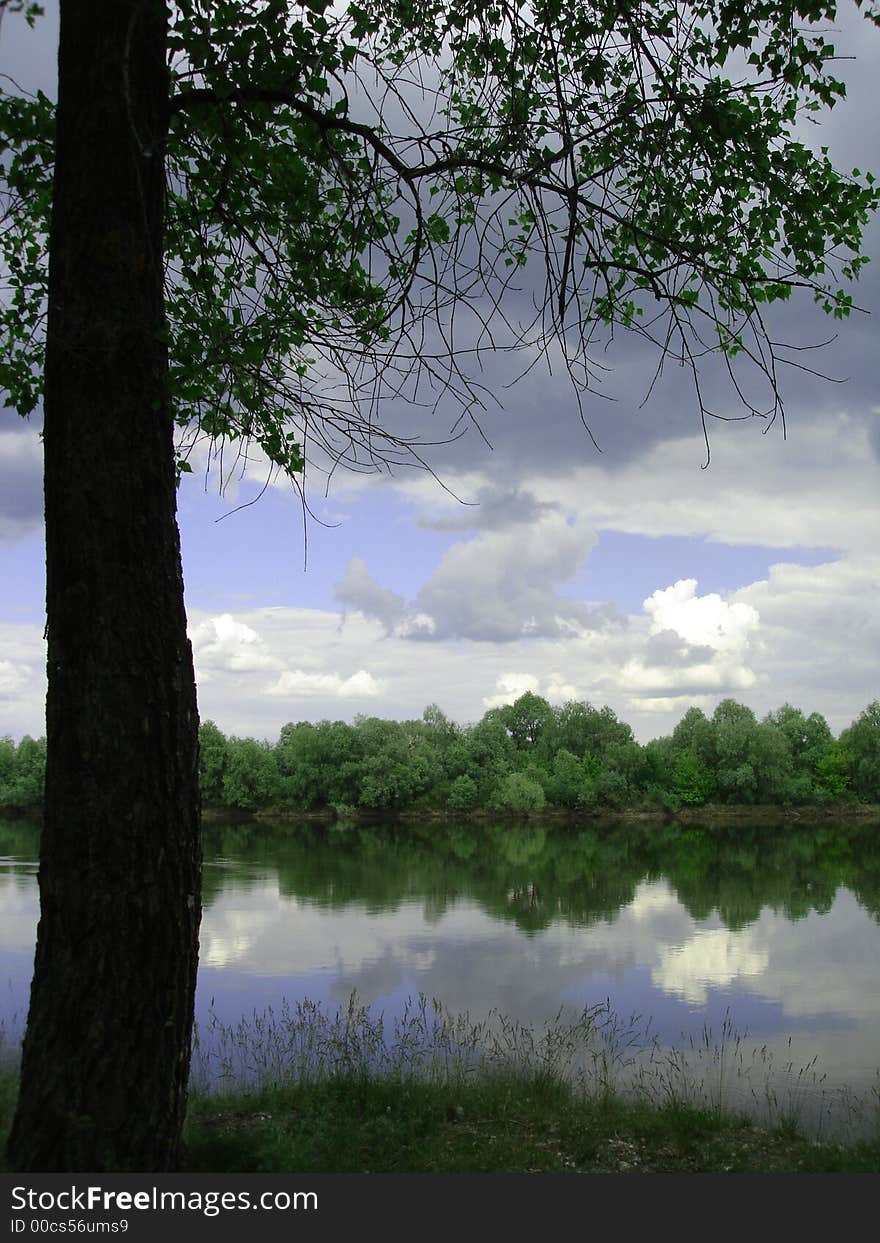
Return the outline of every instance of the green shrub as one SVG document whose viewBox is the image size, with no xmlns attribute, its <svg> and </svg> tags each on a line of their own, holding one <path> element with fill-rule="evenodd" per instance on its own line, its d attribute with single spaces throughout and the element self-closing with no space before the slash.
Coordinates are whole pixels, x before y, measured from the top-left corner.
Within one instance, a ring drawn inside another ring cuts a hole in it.
<svg viewBox="0 0 880 1243">
<path fill-rule="evenodd" d="M 477 804 L 478 790 L 475 782 L 468 775 L 462 775 L 452 780 L 447 798 L 447 806 L 454 810 L 467 810 L 472 808 Z"/>
<path fill-rule="evenodd" d="M 539 811 L 545 806 L 545 795 L 541 786 L 521 772 L 512 772 L 504 778 L 497 789 L 494 804 L 498 809 L 521 811 Z"/>
</svg>

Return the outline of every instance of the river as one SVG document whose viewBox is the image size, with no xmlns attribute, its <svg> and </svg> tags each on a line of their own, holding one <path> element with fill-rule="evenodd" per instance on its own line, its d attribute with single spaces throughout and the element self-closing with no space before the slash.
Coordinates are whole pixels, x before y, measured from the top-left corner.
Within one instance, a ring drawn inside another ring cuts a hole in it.
<svg viewBox="0 0 880 1243">
<path fill-rule="evenodd" d="M 426 1016 L 466 1016 L 496 1043 L 523 1046 L 546 1030 L 575 1029 L 584 1011 L 592 1016 L 591 1045 L 577 1052 L 572 1067 L 665 1097 L 698 1095 L 776 1117 L 791 1113 L 827 1132 L 862 1132 L 877 1124 L 880 1046 L 880 825 L 560 826 L 531 822 L 322 827 L 262 821 L 206 828 L 203 915 L 197 1009 L 199 1040 L 196 1073 L 202 1083 L 279 1067 L 284 1053 L 265 1044 L 302 1021 L 329 1023 L 355 999 L 373 1024 L 383 1017 L 386 1042 L 402 1014 Z M 7 1054 L 19 1040 L 26 1010 L 38 909 L 36 828 L 19 822 L 0 825 L 0 1015 Z M 255 1059 L 240 1055 L 242 1038 L 262 1047 Z"/>
</svg>

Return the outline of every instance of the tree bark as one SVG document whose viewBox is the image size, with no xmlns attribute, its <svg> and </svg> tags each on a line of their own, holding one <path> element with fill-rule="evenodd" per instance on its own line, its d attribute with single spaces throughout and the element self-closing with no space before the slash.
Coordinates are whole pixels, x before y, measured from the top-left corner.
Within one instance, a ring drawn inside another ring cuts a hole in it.
<svg viewBox="0 0 880 1243">
<path fill-rule="evenodd" d="M 8 1146 L 8 1164 L 17 1171 L 163 1170 L 175 1167 L 186 1100 L 200 920 L 200 857 L 195 684 L 184 610 L 163 310 L 164 144 L 168 125 L 167 14 L 163 0 L 62 1 L 56 158 L 51 232 L 44 430 L 48 633 L 47 775 L 39 880 L 41 911 L 18 1106 Z"/>
</svg>

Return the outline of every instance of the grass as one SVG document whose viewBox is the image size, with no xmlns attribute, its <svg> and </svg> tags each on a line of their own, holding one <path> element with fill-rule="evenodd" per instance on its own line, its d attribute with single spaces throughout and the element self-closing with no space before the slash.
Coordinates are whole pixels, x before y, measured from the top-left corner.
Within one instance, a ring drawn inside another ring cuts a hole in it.
<svg viewBox="0 0 880 1243">
<path fill-rule="evenodd" d="M 748 1060 L 744 1040 L 727 1020 L 716 1039 L 709 1029 L 682 1050 L 662 1050 L 636 1016 L 623 1021 L 607 1003 L 590 1008 L 572 1023 L 558 1017 L 539 1034 L 494 1012 L 480 1023 L 420 997 L 388 1026 L 352 997 L 348 1007 L 331 1016 L 309 1001 L 263 1012 L 231 1029 L 215 1021 L 196 1041 L 193 1095 L 185 1132 L 184 1164 L 188 1170 L 223 1172 L 880 1172 L 880 1128 L 875 1101 L 845 1100 L 850 1122 L 861 1127 L 861 1136 L 844 1141 L 816 1134 L 828 1117 L 813 1108 L 811 1131 L 805 1104 L 824 1100 L 811 1065 L 791 1071 L 785 1093 L 772 1080 L 765 1048 Z M 731 1085 L 764 1114 L 764 1122 L 725 1106 Z"/>
<path fill-rule="evenodd" d="M 341 1074 L 322 1081 L 217 1097 L 198 1095 L 192 1100 L 185 1133 L 183 1165 L 187 1171 L 234 1172 L 520 1172 L 533 1173 L 762 1172 L 880 1172 L 880 1141 L 845 1143 L 813 1140 L 790 1125 L 768 1127 L 709 1108 L 677 1103 L 654 1104 L 606 1096 L 583 1098 L 570 1085 L 544 1077 L 495 1071 L 479 1075 L 452 1090 L 439 1083 L 419 1083 Z"/>
<path fill-rule="evenodd" d="M 196 1037 L 181 1169 L 187 1172 L 365 1172 L 698 1173 L 880 1172 L 880 1126 L 875 1101 L 848 1104 L 861 1133 L 846 1139 L 820 1133 L 806 1124 L 804 1070 L 793 1076 L 793 1092 L 781 1097 L 768 1086 L 760 1099 L 745 1062 L 743 1041 L 726 1022 L 717 1040 L 708 1029 L 684 1051 L 659 1050 L 632 1019 L 623 1023 L 606 1004 L 588 1010 L 572 1024 L 557 1019 L 537 1034 L 496 1014 L 477 1024 L 421 997 L 389 1026 L 352 998 L 348 1008 L 331 1016 L 309 1001 L 260 1014 L 230 1029 L 215 1020 Z M 764 1120 L 731 1109 L 725 1102 L 728 1082 L 744 1078 Z M 0 1071 L 0 1143 L 4 1142 L 17 1091 L 15 1071 Z M 623 1071 L 630 1071 L 628 1092 L 619 1088 Z"/>
</svg>

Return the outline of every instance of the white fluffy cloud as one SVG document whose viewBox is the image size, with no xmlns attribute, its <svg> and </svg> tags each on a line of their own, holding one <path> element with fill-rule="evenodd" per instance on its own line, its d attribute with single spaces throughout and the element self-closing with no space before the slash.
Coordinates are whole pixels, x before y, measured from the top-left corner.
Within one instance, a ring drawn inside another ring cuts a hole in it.
<svg viewBox="0 0 880 1243">
<path fill-rule="evenodd" d="M 880 648 L 880 561 L 876 549 L 877 517 L 876 466 L 862 433 L 842 415 L 807 424 L 786 444 L 727 437 L 709 472 L 700 472 L 700 445 L 691 441 L 654 446 L 641 461 L 610 471 L 594 464 L 574 467 L 568 475 L 529 479 L 527 505 L 513 491 L 468 538 L 459 521 L 431 522 L 464 536 L 423 572 L 422 586 L 406 602 L 382 584 L 383 562 L 348 564 L 345 626 L 337 609 L 239 608 L 232 595 L 212 612 L 189 610 L 199 678 L 201 710 L 227 731 L 273 738 L 286 719 L 351 716 L 365 705 L 381 716 L 416 717 L 433 700 L 458 721 L 475 721 L 487 708 L 531 689 L 555 703 L 572 697 L 613 707 L 643 740 L 669 731 L 689 705 L 711 709 L 726 694 L 743 699 L 760 715 L 786 701 L 824 713 L 835 730 L 842 729 L 879 691 L 876 656 Z M 656 535 L 710 536 L 727 543 L 809 544 L 840 548 L 837 560 L 816 566 L 776 563 L 764 578 L 723 593 L 701 591 L 693 578 L 646 581 L 644 606 L 618 625 L 585 600 L 578 574 L 588 560 L 598 528 Z M 6 675 L 7 696 L 0 701 L 0 730 L 42 732 L 44 681 L 42 627 L 32 626 L 22 649 L 0 632 L 0 658 L 19 671 Z M 402 491 L 421 509 L 436 485 L 408 483 Z M 474 473 L 458 491 L 468 497 L 490 495 Z M 517 512 L 528 512 L 528 523 L 515 522 Z"/>
<path fill-rule="evenodd" d="M 630 696 L 630 703 L 637 708 L 643 698 L 649 703 L 645 710 L 655 711 L 664 698 L 674 699 L 676 704 L 704 697 L 708 691 L 723 694 L 747 691 L 755 686 L 757 678 L 747 659 L 753 649 L 760 620 L 757 608 L 742 602 L 728 603 L 716 593 L 698 596 L 696 579 L 678 580 L 668 588 L 657 590 L 643 602 L 645 613 L 650 619 L 647 642 L 622 665 L 617 685 Z"/>
<path fill-rule="evenodd" d="M 688 690 L 697 695 L 709 690 L 725 692 L 749 689 L 755 685 L 756 676 L 750 668 L 728 661 L 723 661 L 686 665 L 678 669 L 646 667 L 640 657 L 635 657 L 624 665 L 621 671 L 619 686 L 631 695 L 645 693 L 648 697 L 659 696 L 662 692 L 677 693 L 676 698 Z"/>
<path fill-rule="evenodd" d="M 24 666 L 8 660 L 0 660 L 0 697 L 9 698 L 17 695 L 26 686 L 30 679 L 30 671 Z"/>
<path fill-rule="evenodd" d="M 0 735 L 19 737 L 26 733 L 36 737 L 45 733 L 46 656 L 41 627 L 34 625 L 0 623 Z"/>
<path fill-rule="evenodd" d="M 507 673 L 502 675 L 497 679 L 495 693 L 483 698 L 483 703 L 487 709 L 504 706 L 512 703 L 522 695 L 529 692 L 538 694 L 540 685 L 538 678 L 533 675 L 525 673 Z"/>
<path fill-rule="evenodd" d="M 484 697 L 482 702 L 486 709 L 504 706 L 512 703 L 522 695 L 528 692 L 541 695 L 552 704 L 559 704 L 580 698 L 583 694 L 579 687 L 565 680 L 565 676 L 556 669 L 546 674 L 541 678 L 528 673 L 506 673 L 497 678 L 493 693 Z"/>
<path fill-rule="evenodd" d="M 247 673 L 272 667 L 276 663 L 259 634 L 248 625 L 238 621 L 229 612 L 207 619 L 196 626 L 190 634 L 198 677 L 204 681 L 205 672 L 222 670 L 235 673 Z"/>
<path fill-rule="evenodd" d="M 769 969 L 770 957 L 767 947 L 761 943 L 756 932 L 750 929 L 735 931 L 724 928 L 711 929 L 697 929 L 685 944 L 664 947 L 651 973 L 652 982 L 666 992 L 679 994 L 692 1005 L 703 1006 L 707 1003 L 709 988 L 728 988 L 736 982 L 755 982 Z"/>
<path fill-rule="evenodd" d="M 697 596 L 697 579 L 677 580 L 671 587 L 653 592 L 644 602 L 644 609 L 651 618 L 651 633 L 656 634 L 670 629 L 689 644 L 701 645 L 719 652 L 740 651 L 747 645 L 760 620 L 757 610 L 751 605 L 738 602 L 728 604 L 716 593 Z"/>
<path fill-rule="evenodd" d="M 362 669 L 344 680 L 338 673 L 310 673 L 297 669 L 284 671 L 275 683 L 267 687 L 267 693 L 274 696 L 295 697 L 304 697 L 333 695 L 343 699 L 374 698 L 381 694 L 381 684 L 368 672 Z"/>
</svg>

